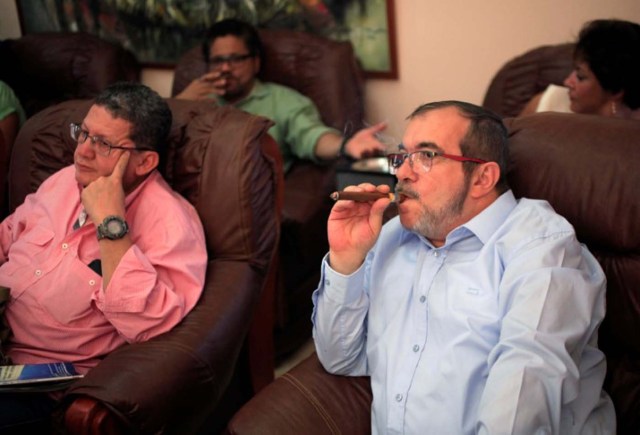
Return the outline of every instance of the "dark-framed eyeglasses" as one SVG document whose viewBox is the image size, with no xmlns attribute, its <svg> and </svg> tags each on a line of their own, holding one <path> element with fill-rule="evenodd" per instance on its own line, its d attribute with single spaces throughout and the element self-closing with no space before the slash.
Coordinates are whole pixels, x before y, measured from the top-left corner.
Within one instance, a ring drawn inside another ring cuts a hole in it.
<svg viewBox="0 0 640 435">
<path fill-rule="evenodd" d="M 460 162 L 468 162 L 480 164 L 487 163 L 487 161 L 481 159 L 469 157 L 448 154 L 431 150 L 421 150 L 408 153 L 393 153 L 387 154 L 387 157 L 390 173 L 394 175 L 407 158 L 411 168 L 413 171 L 420 170 L 427 172 L 431 169 L 433 161 L 436 157 L 440 157 Z"/>
<path fill-rule="evenodd" d="M 70 129 L 70 136 L 78 145 L 84 143 L 88 138 L 95 152 L 107 158 L 110 154 L 112 149 L 116 149 L 134 151 L 154 151 L 153 149 L 146 147 L 128 147 L 111 145 L 108 141 L 99 136 L 90 136 L 88 131 L 84 130 L 78 123 L 72 123 L 69 125 Z"/>
<path fill-rule="evenodd" d="M 233 54 L 225 56 L 214 56 L 209 58 L 208 61 L 209 68 L 212 69 L 220 68 L 223 64 L 228 63 L 232 67 L 236 67 L 240 65 L 245 61 L 250 58 L 254 57 L 252 54 L 249 53 L 245 54 Z"/>
</svg>

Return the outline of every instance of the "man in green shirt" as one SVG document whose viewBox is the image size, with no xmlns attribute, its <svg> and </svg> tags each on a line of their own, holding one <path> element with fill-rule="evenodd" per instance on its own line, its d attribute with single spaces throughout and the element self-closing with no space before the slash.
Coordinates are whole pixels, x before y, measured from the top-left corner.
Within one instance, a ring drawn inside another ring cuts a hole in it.
<svg viewBox="0 0 640 435">
<path fill-rule="evenodd" d="M 190 83 L 176 98 L 197 99 L 215 98 L 220 105 L 231 104 L 245 111 L 272 119 L 276 124 L 268 131 L 279 145 L 283 156 L 285 170 L 288 170 L 295 159 L 310 159 L 316 161 L 333 159 L 342 153 L 356 159 L 384 153 L 386 146 L 377 139 L 376 134 L 387 128 L 385 123 L 380 123 L 359 131 L 346 141 L 340 132 L 324 125 L 314 104 L 310 99 L 290 88 L 273 83 L 260 82 L 257 78 L 260 67 L 262 48 L 258 33 L 252 25 L 235 19 L 227 19 L 214 24 L 210 30 L 207 40 L 209 48 L 209 72 Z"/>
</svg>

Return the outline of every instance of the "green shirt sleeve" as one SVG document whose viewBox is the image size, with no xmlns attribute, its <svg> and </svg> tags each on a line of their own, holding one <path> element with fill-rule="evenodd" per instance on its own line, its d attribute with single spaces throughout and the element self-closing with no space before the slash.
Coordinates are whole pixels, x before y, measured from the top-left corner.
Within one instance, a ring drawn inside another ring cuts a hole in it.
<svg viewBox="0 0 640 435">
<path fill-rule="evenodd" d="M 13 113 L 17 113 L 20 121 L 20 125 L 24 124 L 25 119 L 25 115 L 22 107 L 18 99 L 15 95 L 12 89 L 4 82 L 0 80 L 0 121 Z"/>
<path fill-rule="evenodd" d="M 289 168 L 295 159 L 304 159 L 317 160 L 314 150 L 318 139 L 324 134 L 330 132 L 340 134 L 338 131 L 324 125 L 314 104 L 309 98 L 292 89 L 277 84 L 257 82 L 251 94 L 244 100 L 237 104 L 238 107 L 248 112 L 272 119 L 276 124 L 268 131 L 279 145 L 284 161 L 285 169 Z"/>
</svg>

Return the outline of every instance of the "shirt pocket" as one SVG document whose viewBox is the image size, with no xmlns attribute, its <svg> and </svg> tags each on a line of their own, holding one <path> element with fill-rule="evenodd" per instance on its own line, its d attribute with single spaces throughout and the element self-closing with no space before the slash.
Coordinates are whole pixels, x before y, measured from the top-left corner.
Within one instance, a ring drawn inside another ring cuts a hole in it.
<svg viewBox="0 0 640 435">
<path fill-rule="evenodd" d="M 494 289 L 487 285 L 483 285 L 467 280 L 463 280 L 448 288 L 450 312 L 452 313 L 452 318 L 456 320 L 455 324 L 463 331 L 473 337 L 477 346 L 486 346 L 487 351 L 498 341 L 500 320 L 498 298 Z"/>
<path fill-rule="evenodd" d="M 484 323 L 485 321 L 490 323 L 498 319 L 498 303 L 496 291 L 487 283 L 480 280 L 472 280 L 467 277 L 460 279 L 451 280 L 447 287 L 447 291 L 449 296 L 449 306 L 454 313 L 459 314 L 468 318 L 478 319 Z"/>
<path fill-rule="evenodd" d="M 76 258 L 68 258 L 52 273 L 50 282 L 65 283 L 60 286 L 56 286 L 46 291 L 42 291 L 38 293 L 36 300 L 41 310 L 51 317 L 57 323 L 68 326 L 84 327 L 95 321 L 97 314 L 101 315 L 92 301 L 92 294 L 100 290 L 102 285 L 102 278 L 87 265 Z"/>
<path fill-rule="evenodd" d="M 11 289 L 11 295 L 12 299 L 17 299 L 36 281 L 41 277 L 41 270 L 39 266 L 40 262 L 39 258 L 47 258 L 49 247 L 54 239 L 55 234 L 51 229 L 44 227 L 36 226 L 22 234 L 12 245 L 9 251 L 8 261 L 0 267 L 0 284 Z"/>
</svg>

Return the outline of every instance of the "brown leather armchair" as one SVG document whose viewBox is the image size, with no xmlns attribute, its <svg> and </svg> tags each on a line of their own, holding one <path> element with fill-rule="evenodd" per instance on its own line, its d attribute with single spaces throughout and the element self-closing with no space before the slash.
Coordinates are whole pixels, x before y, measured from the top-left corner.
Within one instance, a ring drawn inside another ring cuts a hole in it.
<svg viewBox="0 0 640 435">
<path fill-rule="evenodd" d="M 205 103 L 169 100 L 173 115 L 168 157 L 162 171 L 171 185 L 195 206 L 204 225 L 209 257 L 204 292 L 194 310 L 172 331 L 145 342 L 121 347 L 68 389 L 63 400 L 66 410 L 63 423 L 69 433 L 216 433 L 222 429 L 235 410 L 273 377 L 272 355 L 260 355 L 261 344 L 271 338 L 272 318 L 271 304 L 259 303 L 260 298 L 273 297 L 275 269 L 280 226 L 279 215 L 283 194 L 282 163 L 276 144 L 267 133 L 271 121 L 231 108 L 217 108 Z M 71 163 L 75 145 L 68 135 L 68 124 L 83 119 L 91 104 L 90 99 L 63 103 L 41 111 L 26 123 L 18 136 L 12 161 L 9 182 L 12 210 L 50 174 Z"/>
<path fill-rule="evenodd" d="M 89 33 L 69 33 L 49 32 L 26 35 L 16 39 L 7 39 L 0 41 L 0 79 L 11 87 L 20 101 L 28 118 L 48 106 L 72 99 L 93 98 L 110 84 L 119 81 L 139 81 L 141 68 L 134 55 L 118 44 L 109 42 Z M 0 180 L 0 219 L 6 215 L 5 190 L 5 183 Z M 11 146 L 0 147 L 0 162 L 9 162 Z"/>
<path fill-rule="evenodd" d="M 45 32 L 26 35 L 16 39 L 6 39 L 0 42 L 0 80 L 5 81 L 13 90 L 21 102 L 28 117 L 49 106 L 72 99 L 82 99 L 94 97 L 110 84 L 119 81 L 139 81 L 141 68 L 133 53 L 118 44 L 104 40 L 92 34 L 81 32 L 73 33 Z"/>
<path fill-rule="evenodd" d="M 607 277 L 607 313 L 599 332 L 599 344 L 607 359 L 607 376 L 603 385 L 615 404 L 619 435 L 640 433 L 640 335 L 640 233 L 639 228 L 640 202 L 640 122 L 575 114 L 542 113 L 531 116 L 507 120 L 511 156 L 509 177 L 515 196 L 545 199 L 575 226 L 578 237 L 598 259 Z M 325 372 L 314 354 L 259 393 L 234 416 L 227 428 L 227 433 L 240 435 L 253 434 L 267 435 L 287 433 L 322 434 L 331 433 L 370 434 L 370 412 L 371 394 L 367 377 L 351 378 L 331 375 Z"/>
<path fill-rule="evenodd" d="M 319 263 L 329 246 L 326 237 L 326 222 L 332 203 L 328 196 L 335 189 L 335 166 L 331 164 L 320 165 L 307 161 L 298 161 L 285 176 L 285 197 L 281 237 L 279 289 L 276 295 L 276 326 L 274 331 L 276 354 L 281 357 L 295 350 L 310 337 L 311 294 L 319 279 Z M 364 113 L 363 98 L 363 76 L 350 43 L 334 41 L 307 33 L 287 30 L 261 29 L 260 34 L 265 51 L 261 74 L 261 80 L 279 83 L 290 87 L 309 97 L 316 105 L 325 124 L 342 131 L 346 128 L 350 134 L 363 126 Z M 175 72 L 172 95 L 178 94 L 194 79 L 206 72 L 206 66 L 201 45 L 188 51 L 178 62 Z"/>
<path fill-rule="evenodd" d="M 573 64 L 573 51 L 575 44 L 571 43 L 543 46 L 532 49 L 508 61 L 494 76 L 484 97 L 483 106 L 492 110 L 503 117 L 511 117 L 518 116 L 528 101 L 537 94 L 544 91 L 551 84 L 562 85 L 564 80 L 572 70 Z"/>
</svg>

